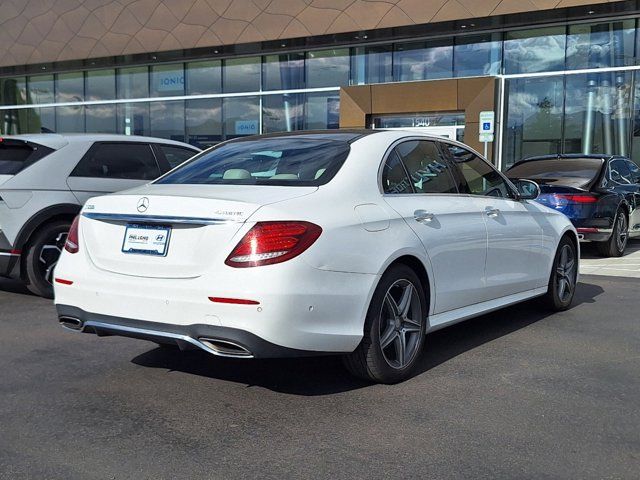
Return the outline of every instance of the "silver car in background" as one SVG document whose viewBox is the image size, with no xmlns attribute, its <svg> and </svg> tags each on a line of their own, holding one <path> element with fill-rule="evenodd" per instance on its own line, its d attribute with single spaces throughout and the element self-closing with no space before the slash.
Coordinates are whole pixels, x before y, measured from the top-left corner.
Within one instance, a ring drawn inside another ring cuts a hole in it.
<svg viewBox="0 0 640 480">
<path fill-rule="evenodd" d="M 195 147 L 181 142 L 148 137 L 101 134 L 29 134 L 0 137 L 0 276 L 22 279 L 33 293 L 47 297 L 52 297 L 52 274 L 73 219 L 88 198 L 138 186 L 154 179 L 201 151 Z"/>
</svg>

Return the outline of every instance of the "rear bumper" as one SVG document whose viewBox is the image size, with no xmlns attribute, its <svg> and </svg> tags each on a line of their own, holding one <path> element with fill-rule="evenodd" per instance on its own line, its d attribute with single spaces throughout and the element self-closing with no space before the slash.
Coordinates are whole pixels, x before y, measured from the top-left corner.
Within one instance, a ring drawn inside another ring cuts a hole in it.
<svg viewBox="0 0 640 480">
<path fill-rule="evenodd" d="M 577 228 L 577 230 L 580 241 L 588 241 L 599 242 L 608 241 L 612 233 L 612 229 L 607 229 L 591 227 L 581 227 Z"/>
<path fill-rule="evenodd" d="M 65 305 L 57 305 L 58 318 L 62 325 L 72 330 L 103 336 L 119 336 L 146 340 L 161 344 L 175 345 L 182 350 L 199 349 L 217 356 L 237 358 L 272 358 L 295 357 L 329 354 L 330 352 L 307 351 L 284 347 L 269 342 L 251 333 L 239 329 L 202 324 L 184 325 L 167 324 L 123 318 L 87 312 L 76 307 Z"/>
</svg>

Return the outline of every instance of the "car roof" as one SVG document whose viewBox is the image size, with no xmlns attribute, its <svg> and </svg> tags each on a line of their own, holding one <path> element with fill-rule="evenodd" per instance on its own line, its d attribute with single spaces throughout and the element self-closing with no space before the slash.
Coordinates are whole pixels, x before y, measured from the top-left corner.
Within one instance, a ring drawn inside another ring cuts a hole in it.
<svg viewBox="0 0 640 480">
<path fill-rule="evenodd" d="M 196 151 L 201 151 L 197 147 L 181 142 L 153 137 L 131 135 L 103 134 L 71 133 L 67 134 L 51 133 L 41 133 L 37 134 L 31 134 L 9 135 L 0 137 L 1 138 L 20 140 L 39 144 L 56 150 L 70 143 L 93 141 L 106 141 L 131 142 L 158 143 L 190 148 Z"/>
<path fill-rule="evenodd" d="M 452 144 L 466 149 L 480 157 L 484 158 L 481 154 L 471 147 L 458 141 L 444 137 L 425 133 L 408 128 L 407 130 L 397 129 L 345 129 L 323 130 L 309 130 L 290 132 L 283 132 L 249 136 L 233 139 L 222 143 L 231 143 L 254 140 L 273 138 L 296 138 L 305 137 L 315 139 L 339 140 L 351 143 L 373 135 L 379 136 L 384 135 L 390 140 L 394 141 L 406 138 L 418 138 Z"/>
</svg>

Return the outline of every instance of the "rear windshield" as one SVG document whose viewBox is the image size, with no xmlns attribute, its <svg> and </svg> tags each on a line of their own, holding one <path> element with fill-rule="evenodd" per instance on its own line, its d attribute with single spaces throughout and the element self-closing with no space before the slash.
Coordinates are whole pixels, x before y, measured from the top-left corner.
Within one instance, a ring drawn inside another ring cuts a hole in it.
<svg viewBox="0 0 640 480">
<path fill-rule="evenodd" d="M 566 159 L 550 158 L 552 159 L 533 160 L 521 162 L 508 169 L 506 173 L 509 178 L 530 179 L 543 184 L 552 184 L 567 185 L 579 187 L 585 186 L 596 179 L 604 162 L 603 159 L 595 158 L 574 158 Z"/>
<path fill-rule="evenodd" d="M 40 145 L 30 144 L 23 141 L 4 140 L 0 142 L 0 175 L 14 175 L 48 154 L 54 150 Z"/>
<path fill-rule="evenodd" d="M 281 138 L 275 137 L 226 143 L 200 154 L 155 182 L 159 184 L 208 184 L 253 185 L 318 186 L 330 181 L 343 164 L 350 151 L 349 143 L 344 141 L 297 136 Z"/>
</svg>

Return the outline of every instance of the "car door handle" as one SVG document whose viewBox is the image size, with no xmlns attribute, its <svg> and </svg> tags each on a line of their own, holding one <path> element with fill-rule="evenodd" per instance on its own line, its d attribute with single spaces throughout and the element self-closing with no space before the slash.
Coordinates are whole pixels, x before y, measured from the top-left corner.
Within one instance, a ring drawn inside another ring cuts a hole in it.
<svg viewBox="0 0 640 480">
<path fill-rule="evenodd" d="M 416 210 L 414 213 L 414 218 L 417 222 L 422 223 L 428 223 L 432 221 L 434 219 L 435 215 L 432 213 L 428 212 L 424 210 Z"/>
<path fill-rule="evenodd" d="M 498 208 L 488 207 L 485 210 L 486 215 L 489 217 L 493 218 L 497 217 L 500 213 L 500 211 Z"/>
</svg>

